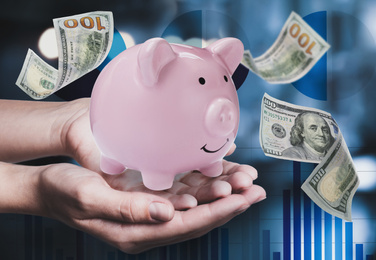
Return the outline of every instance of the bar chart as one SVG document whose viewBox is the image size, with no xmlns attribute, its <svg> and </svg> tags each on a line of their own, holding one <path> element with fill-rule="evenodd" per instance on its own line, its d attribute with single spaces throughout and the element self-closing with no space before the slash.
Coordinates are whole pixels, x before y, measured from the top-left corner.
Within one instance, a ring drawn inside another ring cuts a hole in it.
<svg viewBox="0 0 376 260">
<path fill-rule="evenodd" d="M 376 240 L 367 238 L 362 240 L 360 236 L 368 230 L 364 228 L 364 223 L 370 224 L 368 232 L 374 233 L 375 220 L 373 215 L 369 215 L 369 219 L 360 219 L 355 215 L 353 222 L 346 222 L 323 211 L 312 202 L 299 187 L 314 166 L 295 162 L 292 165 L 292 171 L 272 182 L 267 174 L 259 177 L 272 183 L 270 189 L 281 185 L 281 190 L 271 194 L 264 202 L 254 205 L 245 213 L 237 217 L 223 226 L 213 230 L 205 236 L 185 242 L 157 248 L 137 255 L 126 254 L 85 233 L 70 228 L 54 220 L 35 216 L 6 214 L 0 215 L 0 231 L 2 235 L 0 239 L 0 259 L 45 260 L 93 260 L 97 259 L 120 260 L 145 260 L 149 259 L 162 260 L 187 260 L 191 259 L 214 260 L 260 260 L 298 259 L 311 260 L 375 260 L 375 250 Z M 283 185 L 282 179 L 292 179 L 292 185 L 288 186 Z"/>
<path fill-rule="evenodd" d="M 301 175 L 301 163 L 294 162 L 293 171 L 293 191 L 289 190 L 283 190 L 283 252 L 270 252 L 270 230 L 262 230 L 263 239 L 263 255 L 262 259 L 271 259 L 275 260 L 280 259 L 282 254 L 283 259 L 313 259 L 317 260 L 326 259 L 332 259 L 339 260 L 344 259 L 348 260 L 353 259 L 359 260 L 364 259 L 370 260 L 375 258 L 373 254 L 365 254 L 363 248 L 363 244 L 356 244 L 353 240 L 353 222 L 346 222 L 325 212 L 311 201 L 300 189 L 302 180 Z"/>
</svg>

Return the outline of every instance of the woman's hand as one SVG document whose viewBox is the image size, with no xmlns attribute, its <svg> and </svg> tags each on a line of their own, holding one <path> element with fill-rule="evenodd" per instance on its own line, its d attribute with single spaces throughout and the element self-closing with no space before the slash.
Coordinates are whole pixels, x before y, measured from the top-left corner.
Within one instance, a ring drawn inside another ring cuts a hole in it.
<svg viewBox="0 0 376 260">
<path fill-rule="evenodd" d="M 164 191 L 152 191 L 145 188 L 140 180 L 140 172 L 129 171 L 117 176 L 113 176 L 107 181 L 99 174 L 78 166 L 69 164 L 58 164 L 45 167 L 40 174 L 38 185 L 39 197 L 43 203 L 41 207 L 42 215 L 57 219 L 75 228 L 91 234 L 128 253 L 136 253 L 160 246 L 171 244 L 198 237 L 223 224 L 244 211 L 251 205 L 265 198 L 265 191 L 260 187 L 251 183 L 255 173 L 252 167 L 236 165 L 224 161 L 226 170 L 224 174 L 216 178 L 210 178 L 195 172 L 186 174 L 176 181 L 171 189 Z"/>
</svg>

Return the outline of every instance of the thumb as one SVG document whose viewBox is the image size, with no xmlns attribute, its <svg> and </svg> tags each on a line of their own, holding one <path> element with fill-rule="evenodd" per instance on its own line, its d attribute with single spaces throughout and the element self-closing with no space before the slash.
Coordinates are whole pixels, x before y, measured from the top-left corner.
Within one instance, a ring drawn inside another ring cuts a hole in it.
<svg viewBox="0 0 376 260">
<path fill-rule="evenodd" d="M 141 192 L 129 192 L 114 190 L 112 188 L 108 187 L 106 192 L 97 192 L 102 196 L 95 196 L 98 198 L 92 200 L 96 205 L 96 217 L 100 217 L 108 219 L 130 223 L 154 223 L 170 221 L 174 215 L 174 208 L 171 202 L 159 196 Z"/>
</svg>

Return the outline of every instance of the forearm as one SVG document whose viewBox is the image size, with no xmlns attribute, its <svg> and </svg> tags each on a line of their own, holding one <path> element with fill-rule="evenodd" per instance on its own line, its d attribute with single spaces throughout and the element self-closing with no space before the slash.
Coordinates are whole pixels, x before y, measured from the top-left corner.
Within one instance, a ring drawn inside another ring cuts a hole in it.
<svg viewBox="0 0 376 260">
<path fill-rule="evenodd" d="M 39 171 L 44 167 L 36 167 L 17 165 L 0 162 L 0 213 L 8 213 L 31 214 L 41 215 L 41 201 L 38 194 L 38 185 Z"/>
<path fill-rule="evenodd" d="M 18 162 L 47 156 L 62 155 L 66 155 L 64 144 L 62 140 L 61 133 L 65 123 L 71 118 L 78 108 L 78 102 L 49 102 L 27 101 L 5 100 L 0 100 L 0 161 L 11 162 Z"/>
</svg>

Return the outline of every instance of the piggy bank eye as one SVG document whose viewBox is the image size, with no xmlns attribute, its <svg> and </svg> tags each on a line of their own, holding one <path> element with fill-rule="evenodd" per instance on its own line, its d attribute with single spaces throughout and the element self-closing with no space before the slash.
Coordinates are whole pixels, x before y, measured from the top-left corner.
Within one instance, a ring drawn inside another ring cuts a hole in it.
<svg viewBox="0 0 376 260">
<path fill-rule="evenodd" d="M 227 83 L 228 81 L 228 79 L 226 75 L 224 75 L 224 79 Z"/>
<path fill-rule="evenodd" d="M 206 80 L 202 77 L 199 78 L 199 83 L 202 85 L 204 85 L 206 81 L 204 81 Z"/>
</svg>

